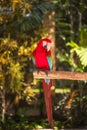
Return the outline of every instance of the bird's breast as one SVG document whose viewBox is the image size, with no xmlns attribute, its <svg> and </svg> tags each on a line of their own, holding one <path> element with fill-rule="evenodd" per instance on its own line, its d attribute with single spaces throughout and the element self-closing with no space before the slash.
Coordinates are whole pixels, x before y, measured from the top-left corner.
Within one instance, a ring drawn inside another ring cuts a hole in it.
<svg viewBox="0 0 87 130">
<path fill-rule="evenodd" d="M 42 70 L 49 70 L 50 69 L 49 66 L 46 54 L 44 53 L 37 53 L 35 57 L 35 62 L 37 67 Z"/>
</svg>

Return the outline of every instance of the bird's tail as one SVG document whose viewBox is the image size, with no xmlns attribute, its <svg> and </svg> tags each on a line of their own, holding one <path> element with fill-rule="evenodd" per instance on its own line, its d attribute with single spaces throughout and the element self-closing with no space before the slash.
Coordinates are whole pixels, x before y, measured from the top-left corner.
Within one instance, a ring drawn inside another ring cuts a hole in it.
<svg viewBox="0 0 87 130">
<path fill-rule="evenodd" d="M 52 96 L 51 92 L 52 80 L 49 80 L 49 82 L 47 81 L 46 83 L 46 79 L 44 79 L 42 80 L 43 84 L 43 88 L 45 101 L 46 106 L 47 116 L 49 124 L 53 129 L 54 125 L 53 120 L 52 105 Z"/>
</svg>

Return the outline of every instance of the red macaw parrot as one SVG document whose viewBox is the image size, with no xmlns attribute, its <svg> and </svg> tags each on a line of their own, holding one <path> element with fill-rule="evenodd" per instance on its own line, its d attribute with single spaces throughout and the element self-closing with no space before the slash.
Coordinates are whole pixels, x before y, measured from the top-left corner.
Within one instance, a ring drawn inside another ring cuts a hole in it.
<svg viewBox="0 0 87 130">
<path fill-rule="evenodd" d="M 32 55 L 33 53 L 33 61 L 37 68 L 39 68 L 39 70 L 45 71 L 47 72 L 48 70 L 52 70 L 52 61 L 50 48 L 51 44 L 51 40 L 47 38 L 43 39 L 41 39 L 36 48 L 33 52 Z M 43 87 L 44 94 L 46 107 L 47 115 L 48 120 L 49 124 L 51 127 L 52 129 L 54 126 L 53 120 L 52 107 L 52 98 L 51 89 L 52 83 L 52 79 L 42 79 Z"/>
</svg>

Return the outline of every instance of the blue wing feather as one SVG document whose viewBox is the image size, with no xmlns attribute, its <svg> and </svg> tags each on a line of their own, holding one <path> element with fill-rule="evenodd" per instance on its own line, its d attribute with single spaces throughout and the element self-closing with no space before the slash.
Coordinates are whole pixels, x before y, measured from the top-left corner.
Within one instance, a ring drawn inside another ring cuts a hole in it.
<svg viewBox="0 0 87 130">
<path fill-rule="evenodd" d="M 49 55 L 47 58 L 50 69 L 51 71 L 52 69 L 52 59 Z M 50 79 L 45 79 L 45 81 L 48 85 L 50 83 Z"/>
<path fill-rule="evenodd" d="M 52 59 L 49 55 L 47 58 L 48 59 L 48 63 L 49 65 L 51 71 L 52 69 Z"/>
</svg>

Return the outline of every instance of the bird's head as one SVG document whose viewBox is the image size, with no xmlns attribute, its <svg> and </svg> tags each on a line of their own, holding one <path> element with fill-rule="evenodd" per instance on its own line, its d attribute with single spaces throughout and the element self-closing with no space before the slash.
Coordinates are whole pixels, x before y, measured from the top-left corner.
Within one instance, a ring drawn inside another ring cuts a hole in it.
<svg viewBox="0 0 87 130">
<path fill-rule="evenodd" d="M 43 46 L 48 52 L 50 50 L 51 46 L 51 40 L 46 38 L 47 39 L 43 39 Z"/>
<path fill-rule="evenodd" d="M 45 39 L 41 39 L 38 45 L 38 48 L 42 48 L 48 50 L 46 51 L 50 51 L 51 45 L 51 40 L 47 38 L 43 38 Z"/>
</svg>

